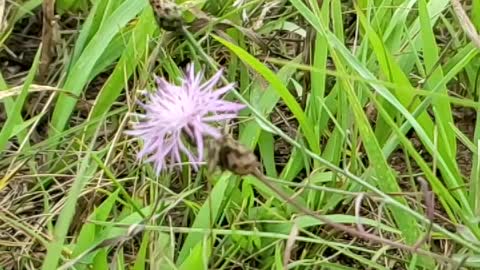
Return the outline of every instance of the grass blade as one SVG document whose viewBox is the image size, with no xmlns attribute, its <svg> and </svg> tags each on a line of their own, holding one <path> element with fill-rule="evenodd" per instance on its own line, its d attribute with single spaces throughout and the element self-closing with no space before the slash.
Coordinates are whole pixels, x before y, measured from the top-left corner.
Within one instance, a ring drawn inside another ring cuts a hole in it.
<svg viewBox="0 0 480 270">
<path fill-rule="evenodd" d="M 36 54 L 31 68 L 23 85 L 21 92 L 16 99 L 12 111 L 8 115 L 8 117 L 3 126 L 0 132 L 0 153 L 4 151 L 8 141 L 14 130 L 17 126 L 23 124 L 23 119 L 21 115 L 21 111 L 24 105 L 26 99 L 29 92 L 29 88 L 37 72 L 40 57 L 41 45 Z"/>
</svg>

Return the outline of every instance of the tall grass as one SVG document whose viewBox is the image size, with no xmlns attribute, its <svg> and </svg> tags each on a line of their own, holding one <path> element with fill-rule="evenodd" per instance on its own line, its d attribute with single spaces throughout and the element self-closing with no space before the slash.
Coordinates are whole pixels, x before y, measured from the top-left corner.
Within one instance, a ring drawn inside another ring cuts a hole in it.
<svg viewBox="0 0 480 270">
<path fill-rule="evenodd" d="M 4 18 L 0 18 L 0 58 L 5 64 L 0 67 L 0 220 L 0 269 L 422 269 L 477 269 L 480 256 L 478 130 L 479 50 L 464 33 L 447 0 L 319 1 L 176 1 L 184 13 L 186 33 L 161 30 L 149 1 L 125 0 L 80 1 L 56 0 L 60 29 L 49 73 L 43 84 L 36 79 L 42 45 L 31 26 L 42 27 L 36 16 L 43 1 L 6 2 Z M 156 175 L 150 165 L 135 158 L 142 143 L 123 133 L 135 119 L 142 91 L 155 89 L 154 74 L 176 82 L 187 62 L 192 62 L 209 76 L 221 66 L 226 68 L 222 80 L 236 83 L 235 91 L 226 97 L 248 105 L 230 129 L 238 140 L 256 152 L 271 183 L 303 206 L 337 223 L 348 226 L 367 235 L 365 240 L 334 229 L 295 207 L 253 176 L 238 177 L 227 172 L 210 175 L 204 168 L 197 173 L 187 164 L 177 171 Z M 30 57 L 26 52 L 29 69 L 13 61 L 23 42 L 32 42 Z M 474 1 L 466 9 L 475 27 L 480 27 L 480 1 Z M 394 248 L 369 235 L 400 243 L 403 248 Z M 432 193 L 435 203 L 428 202 Z"/>
</svg>

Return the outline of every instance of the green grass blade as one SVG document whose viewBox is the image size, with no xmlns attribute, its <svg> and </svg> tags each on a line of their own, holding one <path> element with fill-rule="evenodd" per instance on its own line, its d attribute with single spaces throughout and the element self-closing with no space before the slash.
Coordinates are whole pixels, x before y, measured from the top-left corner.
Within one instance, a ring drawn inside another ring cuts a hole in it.
<svg viewBox="0 0 480 270">
<path fill-rule="evenodd" d="M 274 139 L 272 134 L 266 131 L 262 132 L 259 138 L 258 144 L 262 163 L 265 167 L 266 175 L 270 177 L 277 177 L 276 163 L 274 157 L 275 156 L 274 151 L 275 151 L 274 146 Z"/>
<path fill-rule="evenodd" d="M 318 131 L 319 120 L 321 116 L 322 107 L 319 103 L 319 98 L 322 99 L 325 97 L 326 79 L 327 74 L 324 72 L 318 72 L 318 70 L 326 70 L 327 68 L 328 46 L 324 46 L 327 41 L 323 35 L 315 34 L 315 37 L 312 60 L 313 60 L 313 66 L 317 69 L 313 69 L 310 73 L 311 82 L 310 97 L 308 101 L 307 107 L 307 111 L 309 118 L 310 116 L 315 127 Z M 329 3 L 331 1 L 325 1 L 322 10 L 321 16 L 323 16 L 324 20 L 328 21 L 330 15 L 329 12 L 330 8 Z M 305 92 L 307 89 L 304 89 Z M 310 35 L 314 35 L 313 33 Z"/>
<path fill-rule="evenodd" d="M 89 43 L 77 61 L 73 66 L 66 80 L 64 88 L 75 95 L 79 95 L 87 83 L 87 80 L 97 61 L 112 39 L 119 29 L 125 25 L 139 13 L 146 5 L 145 1 L 127 0 L 109 17 L 107 22 L 102 26 Z M 52 116 L 52 123 L 53 129 L 51 132 L 52 135 L 63 131 L 74 108 L 76 100 L 70 96 L 60 94 Z"/>
<path fill-rule="evenodd" d="M 308 142 L 311 149 L 316 152 L 320 152 L 319 142 L 312 127 L 310 122 L 296 100 L 278 77 L 278 76 L 265 66 L 257 59 L 241 48 L 215 35 L 214 38 L 235 53 L 239 58 L 264 77 L 273 87 L 284 101 L 298 121 L 300 126 L 304 133 L 305 138 Z"/>
<path fill-rule="evenodd" d="M 23 85 L 21 92 L 16 99 L 12 111 L 8 115 L 7 119 L 3 125 L 0 132 L 0 153 L 4 151 L 8 141 L 13 132 L 17 126 L 23 124 L 23 119 L 21 115 L 21 111 L 23 107 L 29 92 L 29 88 L 36 75 L 38 67 L 40 57 L 41 49 L 41 45 L 36 54 L 31 68 Z"/>
<path fill-rule="evenodd" d="M 394 174 L 383 155 L 380 147 L 370 126 L 367 119 L 350 83 L 344 81 L 342 88 L 346 90 L 348 95 L 349 103 L 352 109 L 368 156 L 374 169 L 376 177 L 379 180 L 375 184 L 380 187 L 381 190 L 388 193 L 401 192 L 401 190 Z M 419 232 L 414 219 L 406 213 L 405 213 L 394 208 L 389 208 L 393 215 L 408 244 L 413 244 L 418 240 Z M 406 200 L 402 198 L 398 198 L 399 202 L 407 206 Z M 342 70 L 341 64 L 337 60 L 336 64 L 339 69 Z"/>
<path fill-rule="evenodd" d="M 133 268 L 133 270 L 142 270 L 147 269 L 147 264 L 146 266 L 147 258 L 147 254 L 148 248 L 151 243 L 150 239 L 151 237 L 149 233 L 144 233 L 138 253 L 136 255 L 135 262 Z"/>
<path fill-rule="evenodd" d="M 275 106 L 278 102 L 280 98 L 279 94 L 272 88 L 274 87 L 270 85 L 267 89 L 263 90 L 258 86 L 252 89 L 252 100 L 251 102 L 254 107 L 265 116 L 267 116 L 271 114 Z M 250 148 L 254 148 L 262 131 L 262 129 L 256 121 L 250 121 L 245 124 L 245 126 L 239 135 L 239 141 L 243 143 Z M 283 84 L 287 84 L 295 72 L 296 69 L 292 65 L 287 65 L 282 67 L 278 73 L 278 77 L 281 79 Z M 297 62 L 301 59 L 298 58 L 291 62 Z"/>
<path fill-rule="evenodd" d="M 130 77 L 136 67 L 143 58 L 142 56 L 146 53 L 146 47 L 150 38 L 155 32 L 157 28 L 155 19 L 151 11 L 146 8 L 140 16 L 137 24 L 132 33 L 131 38 L 125 50 L 110 76 L 100 91 L 100 92 L 96 99 L 95 104 L 89 116 L 89 119 L 98 117 L 106 113 L 120 94 L 128 77 Z M 91 134 L 96 127 L 92 124 L 86 134 Z"/>
<path fill-rule="evenodd" d="M 81 193 L 83 188 L 93 176 L 97 168 L 94 161 L 90 160 L 91 153 L 88 149 L 86 154 L 83 158 L 72 186 L 69 191 L 64 205 L 60 213 L 54 229 L 52 240 L 47 247 L 47 253 L 45 259 L 42 264 L 42 270 L 47 270 L 56 268 L 61 258 L 61 251 L 64 243 L 72 220 L 76 210 L 76 203 Z M 94 138 L 91 142 L 95 142 Z"/>
<path fill-rule="evenodd" d="M 436 64 L 440 61 L 439 54 L 439 49 L 435 41 L 435 37 L 430 22 L 427 6 L 425 0 L 421 0 L 418 2 L 419 8 L 419 14 L 421 25 L 421 32 L 423 52 L 423 58 L 425 65 L 425 70 L 430 76 L 427 81 L 426 84 L 431 87 L 435 85 L 435 82 L 439 82 L 443 80 L 443 72 L 440 66 Z M 453 123 L 453 118 L 451 109 L 448 100 L 442 99 L 434 99 L 433 106 L 436 118 L 437 127 L 439 127 L 441 142 L 445 142 L 445 152 L 441 153 L 445 158 L 455 159 L 456 155 L 456 138 L 454 132 L 449 127 L 449 123 Z M 446 95 L 448 93 L 446 85 L 441 85 L 439 92 Z"/>
<path fill-rule="evenodd" d="M 472 0 L 471 13 L 472 13 L 471 18 L 472 16 L 472 22 L 476 28 L 478 33 L 479 31 L 480 33 L 480 0 Z"/>
<path fill-rule="evenodd" d="M 78 238 L 76 240 L 75 246 L 72 252 L 72 257 L 78 256 L 87 249 L 95 243 L 95 238 L 98 233 L 99 229 L 96 224 L 88 223 L 81 227 L 82 228 L 78 234 Z M 118 189 L 109 195 L 95 210 L 88 218 L 90 220 L 94 220 L 105 221 L 109 216 L 118 198 L 119 191 Z"/>
<path fill-rule="evenodd" d="M 71 68 L 77 61 L 84 49 L 88 44 L 88 43 L 97 31 L 102 21 L 103 16 L 107 16 L 105 11 L 111 0 L 106 1 L 96 1 L 93 5 L 85 21 L 82 26 L 82 30 L 79 35 L 75 42 L 73 53 L 69 60 L 69 65 L 67 69 L 69 72 Z"/>
<path fill-rule="evenodd" d="M 205 202 L 196 216 L 195 220 L 191 226 L 193 228 L 203 228 L 207 229 L 211 227 L 211 220 L 216 221 L 220 213 L 220 206 L 223 205 L 223 201 L 227 192 L 228 188 L 231 183 L 231 178 L 229 174 L 223 174 L 215 185 Z M 191 251 L 195 249 L 202 240 L 203 236 L 200 234 L 192 233 L 187 236 L 183 245 L 178 255 L 177 265 L 181 265 L 190 257 Z M 210 202 L 212 203 L 210 206 Z"/>
</svg>

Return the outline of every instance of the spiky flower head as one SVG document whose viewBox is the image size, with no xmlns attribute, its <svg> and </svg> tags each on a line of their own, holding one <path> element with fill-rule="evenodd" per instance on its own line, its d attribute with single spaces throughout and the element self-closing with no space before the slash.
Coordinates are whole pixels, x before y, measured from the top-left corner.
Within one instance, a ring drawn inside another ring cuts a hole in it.
<svg viewBox="0 0 480 270">
<path fill-rule="evenodd" d="M 167 166 L 167 159 L 169 160 L 168 167 L 181 164 L 181 154 L 183 152 L 195 170 L 198 163 L 202 162 L 203 156 L 204 139 L 208 137 L 219 138 L 222 134 L 214 124 L 235 118 L 244 105 L 227 101 L 221 98 L 234 87 L 232 83 L 217 89 L 216 86 L 222 75 L 222 69 L 206 82 L 202 82 L 204 71 L 195 73 L 193 64 L 189 64 L 180 85 L 172 84 L 162 78 L 156 78 L 157 88 L 155 92 L 147 94 L 147 103 L 139 103 L 146 112 L 140 116 L 141 122 L 136 124 L 127 134 L 139 137 L 144 143 L 143 149 L 138 154 L 139 159 L 148 156 L 147 162 L 152 162 L 157 173 Z M 196 152 L 191 150 L 188 148 L 196 148 Z"/>
</svg>

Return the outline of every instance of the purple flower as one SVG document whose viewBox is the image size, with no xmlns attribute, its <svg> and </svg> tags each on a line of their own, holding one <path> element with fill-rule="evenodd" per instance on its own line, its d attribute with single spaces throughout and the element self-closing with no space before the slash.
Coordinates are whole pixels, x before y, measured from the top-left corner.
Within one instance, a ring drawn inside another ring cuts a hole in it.
<svg viewBox="0 0 480 270">
<path fill-rule="evenodd" d="M 147 162 L 153 162 L 156 172 L 159 173 L 166 165 L 167 157 L 170 161 L 170 166 L 181 163 L 181 154 L 183 152 L 196 170 L 196 164 L 203 160 L 204 137 L 209 136 L 218 139 L 222 134 L 212 124 L 216 122 L 232 119 L 236 117 L 238 112 L 246 106 L 240 104 L 222 100 L 222 96 L 233 88 L 233 83 L 215 90 L 215 86 L 221 77 L 222 71 L 218 72 L 206 82 L 202 83 L 203 71 L 195 74 L 193 63 L 189 64 L 184 77 L 180 86 L 171 84 L 162 78 L 156 78 L 158 87 L 156 92 L 147 94 L 148 103 L 139 105 L 145 109 L 145 114 L 140 116 L 142 121 L 126 133 L 142 138 L 145 147 L 139 152 L 138 157 L 142 158 L 148 156 Z M 196 155 L 188 149 L 187 144 L 197 149 Z"/>
</svg>

